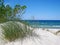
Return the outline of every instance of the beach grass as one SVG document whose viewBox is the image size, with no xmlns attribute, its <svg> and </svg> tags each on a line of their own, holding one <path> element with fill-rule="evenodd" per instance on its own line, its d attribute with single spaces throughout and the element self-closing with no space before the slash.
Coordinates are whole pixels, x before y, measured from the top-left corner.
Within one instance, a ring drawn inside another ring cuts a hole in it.
<svg viewBox="0 0 60 45">
<path fill-rule="evenodd" d="M 9 22 L 3 25 L 2 24 L 4 38 L 9 41 L 13 41 L 17 39 L 23 39 L 28 36 L 34 36 L 35 33 L 32 32 L 34 31 L 26 27 L 28 26 L 24 25 L 22 28 L 22 25 L 12 21 L 13 22 Z"/>
</svg>

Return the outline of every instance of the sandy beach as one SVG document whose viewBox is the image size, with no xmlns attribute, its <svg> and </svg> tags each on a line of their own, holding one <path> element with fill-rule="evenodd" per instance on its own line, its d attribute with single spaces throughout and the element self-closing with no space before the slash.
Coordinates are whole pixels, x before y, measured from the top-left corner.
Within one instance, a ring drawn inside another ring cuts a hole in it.
<svg viewBox="0 0 60 45">
<path fill-rule="evenodd" d="M 0 45 L 60 45 L 60 0 L 0 0 Z"/>
<path fill-rule="evenodd" d="M 32 38 L 25 38 L 27 39 L 23 40 L 22 45 L 60 45 L 60 36 L 56 35 L 50 32 L 53 32 L 51 31 L 46 31 L 46 29 L 44 30 L 43 31 L 40 27 L 39 29 L 37 28 L 36 27 L 35 31 L 39 36 L 39 38 L 35 38 L 31 37 Z M 17 41 L 8 43 L 5 45 L 21 45 L 21 41 L 17 40 Z M 53 30 L 59 30 L 57 29 L 50 29 Z"/>
<path fill-rule="evenodd" d="M 60 36 L 58 32 L 56 35 L 56 31 L 57 33 L 60 29 L 51 29 L 43 28 L 45 29 L 41 28 L 34 28 L 34 32 L 40 36 L 38 37 L 32 37 L 24 39 L 23 41 L 19 40 L 14 41 L 10 42 L 8 42 L 4 40 L 3 41 L 1 34 L 2 36 L 2 29 L 0 25 L 0 38 L 1 36 L 0 41 L 0 45 L 60 45 Z"/>
</svg>

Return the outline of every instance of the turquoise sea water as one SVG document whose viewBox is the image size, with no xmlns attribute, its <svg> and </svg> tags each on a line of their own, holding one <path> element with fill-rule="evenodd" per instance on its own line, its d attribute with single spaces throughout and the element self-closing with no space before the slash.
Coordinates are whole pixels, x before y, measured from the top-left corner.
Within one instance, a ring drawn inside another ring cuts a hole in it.
<svg viewBox="0 0 60 45">
<path fill-rule="evenodd" d="M 25 20 L 25 22 L 30 23 L 28 24 L 33 27 L 37 27 L 40 28 L 38 27 L 45 28 L 60 28 L 60 20 Z"/>
</svg>

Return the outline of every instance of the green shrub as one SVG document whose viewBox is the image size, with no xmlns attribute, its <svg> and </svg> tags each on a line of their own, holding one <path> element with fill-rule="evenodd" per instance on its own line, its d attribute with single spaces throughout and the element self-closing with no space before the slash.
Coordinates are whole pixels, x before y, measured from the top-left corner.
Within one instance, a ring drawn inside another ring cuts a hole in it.
<svg viewBox="0 0 60 45">
<path fill-rule="evenodd" d="M 12 22 L 7 22 L 6 24 L 2 25 L 3 33 L 5 39 L 9 41 L 13 41 L 20 38 L 21 39 L 23 39 L 28 36 L 33 36 L 33 30 L 30 30 L 29 27 L 28 29 L 26 25 L 22 26 L 20 23 Z"/>
</svg>

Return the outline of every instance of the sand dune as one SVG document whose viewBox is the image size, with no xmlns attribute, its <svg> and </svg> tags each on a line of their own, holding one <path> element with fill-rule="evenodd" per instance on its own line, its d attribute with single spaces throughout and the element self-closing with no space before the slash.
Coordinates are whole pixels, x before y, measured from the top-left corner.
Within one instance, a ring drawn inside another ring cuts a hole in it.
<svg viewBox="0 0 60 45">
<path fill-rule="evenodd" d="M 55 31 L 56 32 L 55 30 L 59 30 L 57 29 L 56 29 L 53 31 L 50 30 L 54 30 L 52 29 L 47 29 L 49 30 L 48 32 L 46 28 L 44 31 L 42 28 L 36 28 L 34 29 L 35 33 L 39 35 L 39 37 L 33 37 L 27 38 L 22 41 L 21 40 L 17 40 L 13 42 L 6 42 L 4 39 L 0 38 L 0 45 L 60 45 L 60 36 L 54 34 L 53 32 Z M 2 34 L 2 30 L 1 32 L 2 29 L 0 25 L 0 37 L 3 37 L 1 36 Z M 51 34 L 51 32 L 52 32 L 52 33 Z"/>
</svg>

